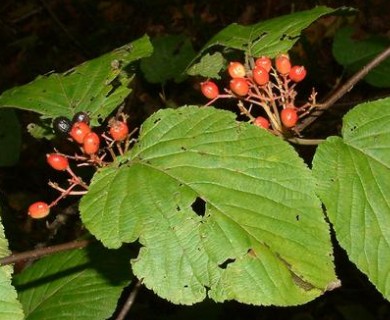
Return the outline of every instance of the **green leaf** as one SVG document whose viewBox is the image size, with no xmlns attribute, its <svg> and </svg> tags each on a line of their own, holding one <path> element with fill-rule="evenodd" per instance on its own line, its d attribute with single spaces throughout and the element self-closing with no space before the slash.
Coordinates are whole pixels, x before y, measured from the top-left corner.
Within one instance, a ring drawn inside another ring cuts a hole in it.
<svg viewBox="0 0 390 320">
<path fill-rule="evenodd" d="M 128 251 L 123 249 L 117 250 L 108 250 L 99 245 L 94 244 L 86 248 L 60 253 L 41 259 L 28 268 L 15 278 L 15 284 L 18 290 L 20 299 L 23 305 L 27 320 L 40 319 L 73 319 L 86 320 L 107 319 L 114 311 L 122 291 L 132 278 L 128 261 Z"/>
<path fill-rule="evenodd" d="M 332 251 L 328 227 L 324 220 L 320 203 L 314 193 L 314 183 L 308 169 L 289 144 L 253 125 L 236 122 L 234 113 L 211 108 L 183 107 L 175 110 L 167 109 L 157 112 L 143 124 L 138 142 L 132 150 L 112 166 L 100 170 L 94 177 L 89 190 L 80 203 L 81 217 L 87 228 L 108 247 L 115 248 L 126 242 L 133 242 L 138 239 L 142 246 L 138 258 L 132 261 L 133 271 L 145 284 L 159 295 L 175 303 L 192 304 L 203 300 L 207 295 L 217 301 L 231 300 L 260 305 L 293 305 L 307 302 L 322 294 L 330 284 L 337 281 L 333 270 Z"/>
<path fill-rule="evenodd" d="M 186 75 L 184 71 L 187 66 L 194 57 L 195 53 L 191 43 L 189 39 L 183 35 L 168 35 L 164 36 L 158 37 L 152 40 L 154 51 L 150 57 L 142 59 L 141 64 L 141 68 L 147 80 L 152 83 L 163 83 L 173 78 L 176 82 L 180 82 L 185 79 Z"/>
<path fill-rule="evenodd" d="M 286 53 L 295 43 L 299 39 L 300 33 L 312 23 L 323 15 L 336 12 L 337 10 L 323 6 L 319 6 L 310 10 L 298 12 L 253 24 L 254 25 L 244 26 L 234 23 L 225 28 L 213 37 L 202 49 L 196 58 L 198 58 L 207 50 L 216 45 L 232 48 L 243 51 L 250 56 L 258 56 L 265 55 L 270 57 L 274 57 L 280 53 Z"/>
<path fill-rule="evenodd" d="M 390 41 L 386 38 L 376 35 L 369 35 L 362 39 L 358 40 L 353 37 L 354 30 L 350 27 L 339 29 L 334 38 L 333 47 L 333 54 L 337 61 L 339 63 L 350 73 L 355 73 L 368 63 L 377 55 L 389 47 Z M 378 87 L 390 87 L 390 59 L 388 58 L 378 66 L 368 73 L 364 80 L 371 85 Z"/>
<path fill-rule="evenodd" d="M 219 73 L 225 64 L 225 60 L 220 52 L 217 52 L 211 55 L 209 54 L 204 55 L 201 59 L 199 63 L 192 65 L 187 71 L 188 74 L 192 76 L 199 75 L 207 78 L 211 78 L 220 79 Z"/>
<path fill-rule="evenodd" d="M 356 107 L 345 116 L 342 132 L 342 137 L 331 137 L 319 146 L 313 161 L 313 172 L 317 181 L 317 192 L 326 207 L 328 216 L 334 227 L 338 241 L 347 252 L 349 257 L 388 300 L 390 296 L 390 254 L 390 206 L 388 198 L 390 193 L 390 98 L 360 105 Z"/>
<path fill-rule="evenodd" d="M 14 287 L 12 286 L 11 281 L 13 270 L 12 266 L 9 265 L 5 266 L 0 266 L 0 320 L 18 320 L 24 319 L 23 311 L 22 306 L 18 300 L 16 291 Z M 5 236 L 3 226 L 0 219 L 0 257 L 2 258 L 10 254 L 8 247 L 8 242 Z M 0 207 L 0 216 L 1 218 L 1 205 Z"/>
<path fill-rule="evenodd" d="M 0 150 L 1 148 L 0 157 L 0 166 L 11 166 L 17 163 L 19 157 L 21 145 L 21 127 L 18 119 L 16 115 L 14 110 L 10 109 L 0 109 Z"/>
<path fill-rule="evenodd" d="M 5 91 L 0 97 L 0 107 L 13 107 L 33 111 L 41 114 L 46 118 L 53 118 L 59 116 L 65 116 L 70 118 L 79 111 L 89 112 L 92 126 L 98 125 L 98 118 L 106 118 L 117 106 L 121 104 L 131 91 L 128 87 L 134 75 L 131 69 L 131 63 L 139 59 L 151 55 L 152 48 L 147 35 L 133 42 L 95 59 L 86 62 L 62 74 L 55 73 L 39 77 L 31 83 Z"/>
</svg>

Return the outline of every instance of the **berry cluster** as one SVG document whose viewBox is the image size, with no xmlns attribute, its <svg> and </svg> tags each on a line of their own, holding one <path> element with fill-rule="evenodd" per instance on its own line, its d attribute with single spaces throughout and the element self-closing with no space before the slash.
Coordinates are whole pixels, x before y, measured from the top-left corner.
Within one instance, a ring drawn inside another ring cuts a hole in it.
<svg viewBox="0 0 390 320">
<path fill-rule="evenodd" d="M 114 160 L 118 154 L 121 155 L 127 151 L 130 145 L 135 140 L 130 138 L 136 130 L 130 132 L 126 121 L 126 117 L 122 112 L 108 122 L 108 132 L 103 132 L 101 135 L 91 129 L 89 116 L 86 113 L 80 112 L 75 114 L 72 120 L 62 116 L 57 118 L 53 122 L 53 129 L 59 135 L 68 138 L 79 146 L 81 154 L 67 155 L 57 152 L 46 155 L 47 164 L 55 170 L 68 172 L 69 176 L 68 180 L 69 186 L 65 188 L 60 187 L 57 183 L 49 182 L 49 185 L 60 192 L 60 196 L 49 204 L 42 201 L 35 202 L 29 206 L 28 215 L 33 218 L 38 219 L 46 217 L 50 212 L 50 208 L 56 205 L 60 200 L 69 195 L 82 195 L 87 192 L 88 186 L 70 167 L 69 160 L 73 160 L 77 166 L 83 166 L 87 165 L 97 167 L 102 167 L 109 163 L 106 159 L 108 155 Z"/>
<path fill-rule="evenodd" d="M 219 89 L 216 83 L 211 80 L 208 80 L 201 83 L 201 90 L 204 96 L 210 99 L 208 105 L 221 98 L 233 98 L 238 100 L 237 105 L 242 114 L 246 115 L 254 125 L 269 130 L 277 135 L 283 135 L 294 128 L 299 119 L 307 115 L 316 105 L 316 93 L 314 89 L 307 102 L 297 108 L 295 99 L 297 95 L 295 88 L 297 83 L 301 82 L 306 76 L 306 70 L 304 66 L 293 66 L 288 55 L 284 54 L 280 54 L 275 59 L 273 65 L 270 58 L 263 56 L 256 59 L 250 58 L 247 64 L 245 65 L 238 61 L 230 62 L 227 69 L 230 78 L 229 87 L 224 89 L 224 93 L 220 93 Z M 254 105 L 261 108 L 258 110 L 253 110 Z"/>
</svg>

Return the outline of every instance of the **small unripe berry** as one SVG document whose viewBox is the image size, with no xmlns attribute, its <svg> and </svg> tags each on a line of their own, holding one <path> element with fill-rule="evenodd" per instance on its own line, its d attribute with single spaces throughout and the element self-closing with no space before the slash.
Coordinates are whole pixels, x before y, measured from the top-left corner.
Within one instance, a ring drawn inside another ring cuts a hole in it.
<svg viewBox="0 0 390 320">
<path fill-rule="evenodd" d="M 253 123 L 255 125 L 262 128 L 267 129 L 270 127 L 270 122 L 265 118 L 261 116 L 257 116 L 259 117 L 256 117 Z"/>
<path fill-rule="evenodd" d="M 89 124 L 90 120 L 90 118 L 87 113 L 83 112 L 78 112 L 73 116 L 72 121 L 72 123 L 81 122 L 85 122 L 83 123 Z"/>
<path fill-rule="evenodd" d="M 46 217 L 50 212 L 50 208 L 48 204 L 44 202 L 40 201 L 39 201 L 30 205 L 28 211 L 28 215 L 33 218 L 36 219 L 40 219 Z"/>
<path fill-rule="evenodd" d="M 97 153 L 99 149 L 100 145 L 100 139 L 98 135 L 94 132 L 89 132 L 85 137 L 83 143 L 83 149 L 86 154 L 91 155 Z"/>
<path fill-rule="evenodd" d="M 57 134 L 65 136 L 69 134 L 70 131 L 72 126 L 72 122 L 67 118 L 62 116 L 55 118 L 53 122 L 53 128 L 54 130 Z"/>
<path fill-rule="evenodd" d="M 283 75 L 287 75 L 290 71 L 291 67 L 291 63 L 289 58 L 288 55 L 284 54 L 279 54 L 275 59 L 275 67 L 278 72 Z"/>
<path fill-rule="evenodd" d="M 299 117 L 298 118 L 297 110 L 294 108 L 286 108 L 282 110 L 280 116 L 281 116 L 281 120 L 283 124 L 285 127 L 290 128 L 295 126 L 297 122 Z"/>
<path fill-rule="evenodd" d="M 247 80 L 244 78 L 235 78 L 230 81 L 230 88 L 232 91 L 234 93 L 239 96 L 244 96 L 248 94 L 249 90 L 249 86 Z"/>
<path fill-rule="evenodd" d="M 233 78 L 242 78 L 246 76 L 246 72 L 245 68 L 243 64 L 239 62 L 230 62 L 228 67 L 228 71 L 229 75 Z"/>
<path fill-rule="evenodd" d="M 206 81 L 201 83 L 201 90 L 204 96 L 209 99 L 213 99 L 217 97 L 219 94 L 219 90 L 217 86 L 214 82 L 210 81 Z"/>
<path fill-rule="evenodd" d="M 116 141 L 122 141 L 126 139 L 129 132 L 128 126 L 125 122 L 119 121 L 113 121 L 110 126 L 109 132 L 112 138 Z"/>
<path fill-rule="evenodd" d="M 91 127 L 90 129 L 89 125 L 84 122 L 78 122 L 74 123 L 70 132 L 70 135 L 77 143 L 82 144 L 86 135 L 91 132 Z"/>
<path fill-rule="evenodd" d="M 291 80 L 295 82 L 299 82 L 303 80 L 306 76 L 306 70 L 304 66 L 293 66 L 289 72 L 289 76 Z"/>
<path fill-rule="evenodd" d="M 47 161 L 50 166 L 56 170 L 62 171 L 66 170 L 69 166 L 69 164 L 68 159 L 64 156 L 60 154 L 47 154 Z"/>
<path fill-rule="evenodd" d="M 255 65 L 258 66 L 262 67 L 268 72 L 270 72 L 272 65 L 271 59 L 269 57 L 264 56 L 257 58 L 255 61 Z"/>
<path fill-rule="evenodd" d="M 262 86 L 268 83 L 269 81 L 269 74 L 266 69 L 260 66 L 256 66 L 253 70 L 252 73 L 253 79 L 258 85 Z"/>
</svg>

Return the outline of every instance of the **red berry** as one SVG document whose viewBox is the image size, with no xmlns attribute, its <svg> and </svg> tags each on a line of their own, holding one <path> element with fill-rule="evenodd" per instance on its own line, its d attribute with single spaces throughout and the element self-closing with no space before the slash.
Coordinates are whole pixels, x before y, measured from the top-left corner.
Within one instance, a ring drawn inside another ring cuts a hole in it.
<svg viewBox="0 0 390 320">
<path fill-rule="evenodd" d="M 242 78 L 246 76 L 246 72 L 245 68 L 243 64 L 239 62 L 230 62 L 228 67 L 228 71 L 229 75 L 233 78 Z"/>
<path fill-rule="evenodd" d="M 85 137 L 83 143 L 83 148 L 85 153 L 89 155 L 95 154 L 99 150 L 100 144 L 100 139 L 98 135 L 94 132 L 89 132 Z"/>
<path fill-rule="evenodd" d="M 298 120 L 298 116 L 297 111 L 295 108 L 286 108 L 281 111 L 281 120 L 284 126 L 288 128 L 295 126 Z"/>
<path fill-rule="evenodd" d="M 268 73 L 271 69 L 272 63 L 270 58 L 266 57 L 267 56 L 263 56 L 261 57 L 256 59 L 255 61 L 255 65 L 258 66 L 263 67 Z"/>
<path fill-rule="evenodd" d="M 306 70 L 304 66 L 293 66 L 289 72 L 289 78 L 295 82 L 299 82 L 303 80 L 306 76 Z"/>
<path fill-rule="evenodd" d="M 212 99 L 216 98 L 219 94 L 219 90 L 217 86 L 214 82 L 210 81 L 206 81 L 201 83 L 201 90 L 204 96 L 208 98 L 208 99 Z"/>
<path fill-rule="evenodd" d="M 248 94 L 249 90 L 249 86 L 245 78 L 235 78 L 230 81 L 230 88 L 233 92 L 234 93 L 239 96 L 244 96 Z"/>
<path fill-rule="evenodd" d="M 69 164 L 68 159 L 64 156 L 60 154 L 47 154 L 47 161 L 50 166 L 56 170 L 62 171 L 66 170 L 69 166 Z"/>
<path fill-rule="evenodd" d="M 39 201 L 30 205 L 28 211 L 28 215 L 35 219 L 38 219 L 46 217 L 50 212 L 50 208 L 48 204 L 44 202 L 40 201 Z"/>
<path fill-rule="evenodd" d="M 77 143 L 82 144 L 86 135 L 91 132 L 91 129 L 87 123 L 83 122 L 77 122 L 75 123 L 74 123 L 71 130 L 69 134 Z"/>
<path fill-rule="evenodd" d="M 256 83 L 261 86 L 262 86 L 268 83 L 269 81 L 269 74 L 266 69 L 260 66 L 256 66 L 253 70 L 253 78 Z"/>
<path fill-rule="evenodd" d="M 287 75 L 290 71 L 291 67 L 291 63 L 289 58 L 288 55 L 284 54 L 279 54 L 275 59 L 275 67 L 278 72 L 283 75 Z"/>
<path fill-rule="evenodd" d="M 270 127 L 270 123 L 269 123 L 268 119 L 265 118 L 261 116 L 257 117 L 256 117 L 253 123 L 255 125 L 262 128 L 267 129 Z"/>
<path fill-rule="evenodd" d="M 122 141 L 126 139 L 129 132 L 128 126 L 125 122 L 119 121 L 113 121 L 111 124 L 109 131 L 112 138 L 116 141 Z"/>
</svg>

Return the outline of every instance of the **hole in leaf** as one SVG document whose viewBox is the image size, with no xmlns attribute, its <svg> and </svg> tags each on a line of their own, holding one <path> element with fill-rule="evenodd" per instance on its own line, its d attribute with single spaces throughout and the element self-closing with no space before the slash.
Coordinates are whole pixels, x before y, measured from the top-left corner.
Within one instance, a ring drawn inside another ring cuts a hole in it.
<svg viewBox="0 0 390 320">
<path fill-rule="evenodd" d="M 299 221 L 300 221 L 300 215 L 296 215 L 296 220 Z"/>
<path fill-rule="evenodd" d="M 281 41 L 288 40 L 294 40 L 298 38 L 300 36 L 294 36 L 286 34 L 283 34 L 280 39 Z"/>
<path fill-rule="evenodd" d="M 181 210 L 180 206 L 176 206 L 176 211 L 179 211 L 177 212 L 181 211 Z"/>
<path fill-rule="evenodd" d="M 184 285 L 184 288 L 188 288 L 188 285 Z"/>
<path fill-rule="evenodd" d="M 191 206 L 194 212 L 199 216 L 204 216 L 206 211 L 206 202 L 202 199 L 199 197 L 197 197 L 194 202 L 193 202 Z"/>
<path fill-rule="evenodd" d="M 261 41 L 264 37 L 268 35 L 268 32 L 262 32 L 262 33 L 253 39 L 253 43 Z"/>
<path fill-rule="evenodd" d="M 158 118 L 152 122 L 154 123 L 152 124 L 157 124 L 161 119 L 162 118 Z"/>
<path fill-rule="evenodd" d="M 236 261 L 234 260 L 236 259 L 234 259 L 229 258 L 227 259 L 222 263 L 218 265 L 221 269 L 226 269 L 228 266 L 230 264 Z"/>
<path fill-rule="evenodd" d="M 256 253 L 253 249 L 249 248 L 251 249 L 248 249 L 247 254 L 252 257 L 257 257 Z"/>
<path fill-rule="evenodd" d="M 185 147 L 181 146 L 181 150 L 183 151 L 187 151 L 187 149 Z"/>
<path fill-rule="evenodd" d="M 112 85 L 112 87 L 110 91 L 106 94 L 106 97 L 108 97 L 112 95 L 116 90 L 118 88 L 121 86 L 121 82 L 116 78 L 111 82 L 110 81 L 110 85 Z"/>
</svg>

